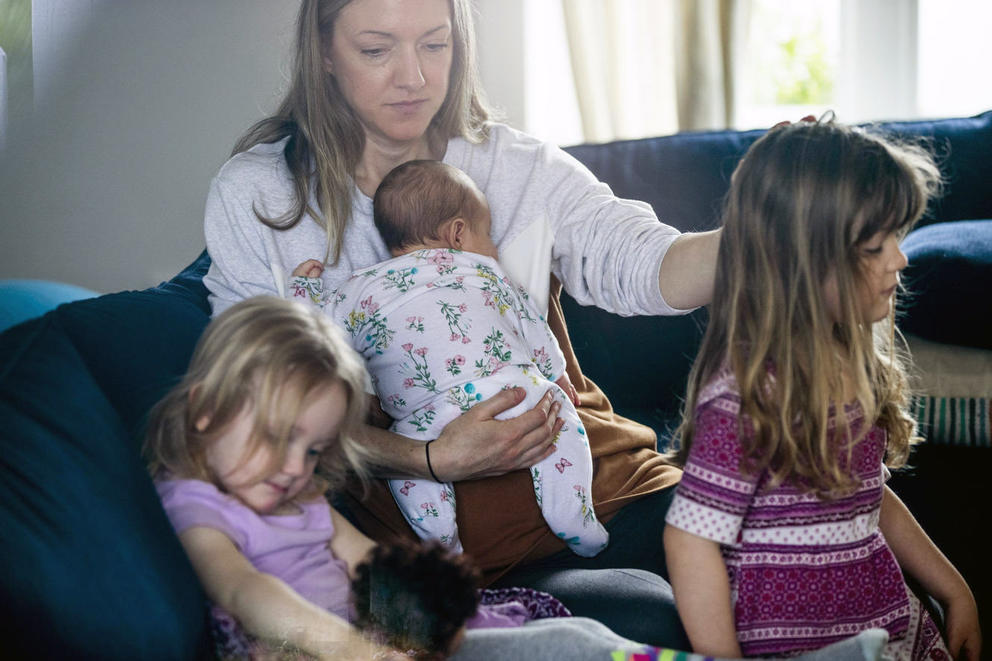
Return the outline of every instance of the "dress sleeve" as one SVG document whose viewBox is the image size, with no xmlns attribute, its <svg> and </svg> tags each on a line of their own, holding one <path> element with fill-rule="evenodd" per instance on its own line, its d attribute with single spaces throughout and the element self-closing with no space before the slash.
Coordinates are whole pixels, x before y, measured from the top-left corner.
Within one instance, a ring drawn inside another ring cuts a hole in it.
<svg viewBox="0 0 992 661">
<path fill-rule="evenodd" d="M 737 545 L 744 516 L 753 498 L 758 479 L 757 475 L 744 475 L 739 469 L 743 453 L 739 437 L 739 408 L 735 399 L 727 396 L 720 396 L 697 410 L 695 434 L 681 481 L 666 517 L 666 523 L 701 537 L 726 545 Z"/>
<path fill-rule="evenodd" d="M 212 485 L 195 480 L 175 480 L 155 483 L 165 511 L 177 534 L 194 527 L 205 527 L 214 529 L 224 534 L 243 552 L 247 537 L 238 520 L 238 506 L 232 506 L 230 498 L 222 494 Z"/>
</svg>

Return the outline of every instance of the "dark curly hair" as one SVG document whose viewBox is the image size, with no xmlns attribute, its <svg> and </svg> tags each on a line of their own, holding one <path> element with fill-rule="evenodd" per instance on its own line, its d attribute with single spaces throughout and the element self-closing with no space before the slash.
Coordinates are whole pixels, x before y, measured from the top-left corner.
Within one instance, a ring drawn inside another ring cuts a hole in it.
<svg viewBox="0 0 992 661">
<path fill-rule="evenodd" d="M 365 561 L 358 565 L 351 586 L 356 612 L 356 625 L 372 637 L 400 650 L 412 651 L 421 659 L 442 657 L 453 651 L 449 648 L 466 621 L 475 613 L 479 602 L 478 587 L 480 573 L 467 557 L 455 554 L 438 542 L 427 542 L 423 544 L 400 543 L 376 546 Z"/>
</svg>

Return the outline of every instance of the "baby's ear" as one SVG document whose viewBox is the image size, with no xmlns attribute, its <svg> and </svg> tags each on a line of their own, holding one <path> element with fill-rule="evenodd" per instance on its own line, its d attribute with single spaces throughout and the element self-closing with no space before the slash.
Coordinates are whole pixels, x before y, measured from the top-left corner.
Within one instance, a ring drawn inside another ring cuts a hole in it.
<svg viewBox="0 0 992 661">
<path fill-rule="evenodd" d="M 449 247 L 461 249 L 463 242 L 465 241 L 468 230 L 468 224 L 462 217 L 457 217 L 446 222 L 442 230 L 442 237 Z"/>
</svg>

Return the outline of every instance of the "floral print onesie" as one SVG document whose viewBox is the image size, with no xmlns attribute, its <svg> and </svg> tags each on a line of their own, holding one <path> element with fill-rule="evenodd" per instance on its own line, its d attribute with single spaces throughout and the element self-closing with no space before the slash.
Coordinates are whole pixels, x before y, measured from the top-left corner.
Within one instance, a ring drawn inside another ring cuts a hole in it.
<svg viewBox="0 0 992 661">
<path fill-rule="evenodd" d="M 594 514 L 591 498 L 592 460 L 584 429 L 568 396 L 554 382 L 565 373 L 564 358 L 545 320 L 533 307 L 525 290 L 514 287 L 496 261 L 483 255 L 444 248 L 419 250 L 355 272 L 337 291 L 325 294 L 320 279 L 295 277 L 290 280 L 289 295 L 322 307 L 347 333 L 353 347 L 364 357 L 383 408 L 395 421 L 391 431 L 425 442 L 437 438 L 444 426 L 479 402 L 508 387 L 519 386 L 528 392 L 524 401 L 498 417 L 511 418 L 535 406 L 550 387 L 562 406 L 559 415 L 565 422 L 551 456 L 530 468 L 536 500 L 549 527 L 579 556 L 594 556 L 608 544 L 608 534 Z M 420 537 L 437 539 L 460 551 L 456 525 L 454 493 L 451 484 L 421 479 L 390 479 L 390 488 L 400 510 Z"/>
</svg>

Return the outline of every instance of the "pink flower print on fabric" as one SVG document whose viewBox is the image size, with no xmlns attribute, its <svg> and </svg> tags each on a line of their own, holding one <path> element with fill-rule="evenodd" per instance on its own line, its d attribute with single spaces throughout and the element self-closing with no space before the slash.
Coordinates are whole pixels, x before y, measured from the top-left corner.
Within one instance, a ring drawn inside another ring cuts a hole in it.
<svg viewBox="0 0 992 661">
<path fill-rule="evenodd" d="M 461 369 L 464 365 L 466 360 L 464 356 L 457 353 L 456 355 L 445 360 L 445 370 L 453 376 L 461 374 Z"/>
<path fill-rule="evenodd" d="M 439 512 L 437 507 L 434 503 L 430 502 L 423 502 L 420 507 L 424 512 L 423 516 L 427 517 L 438 518 L 439 516 Z"/>
<path fill-rule="evenodd" d="M 366 313 L 370 314 L 374 314 L 379 308 L 379 304 L 375 303 L 371 295 L 360 302 L 360 306 Z"/>
<path fill-rule="evenodd" d="M 436 250 L 430 252 L 428 256 L 428 262 L 435 265 L 438 275 L 447 275 L 455 270 L 454 259 L 451 253 L 447 250 Z"/>
</svg>

